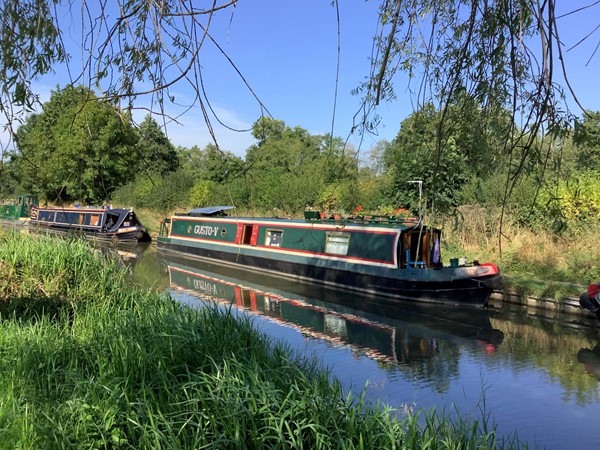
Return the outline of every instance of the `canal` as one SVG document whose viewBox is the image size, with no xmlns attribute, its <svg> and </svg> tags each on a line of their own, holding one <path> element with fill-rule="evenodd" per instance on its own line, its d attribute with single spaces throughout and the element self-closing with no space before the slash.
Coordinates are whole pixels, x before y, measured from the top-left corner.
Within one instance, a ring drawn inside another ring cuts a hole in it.
<svg viewBox="0 0 600 450">
<path fill-rule="evenodd" d="M 436 408 L 439 413 L 476 420 L 486 415 L 500 436 L 511 436 L 515 433 L 532 448 L 567 449 L 597 449 L 600 445 L 596 424 L 600 416 L 600 336 L 598 328 L 569 319 L 561 321 L 503 308 L 484 309 L 427 307 L 369 300 L 355 293 L 337 292 L 320 287 L 180 258 L 158 255 L 154 246 L 121 253 L 139 283 L 169 291 L 174 299 L 198 308 L 208 301 L 214 301 L 241 314 L 251 315 L 257 328 L 274 340 L 282 341 L 302 355 L 317 358 L 346 388 L 359 394 L 364 391 L 370 401 L 384 403 L 400 411 Z"/>
</svg>

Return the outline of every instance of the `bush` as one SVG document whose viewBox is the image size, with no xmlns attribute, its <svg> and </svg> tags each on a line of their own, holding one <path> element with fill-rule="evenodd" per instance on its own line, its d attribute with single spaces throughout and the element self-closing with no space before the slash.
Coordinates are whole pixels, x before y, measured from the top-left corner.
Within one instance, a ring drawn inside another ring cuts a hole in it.
<svg viewBox="0 0 600 450">
<path fill-rule="evenodd" d="M 214 186 L 210 200 L 210 203 L 219 205 L 224 204 L 239 207 L 247 207 L 249 204 L 249 198 L 250 192 L 246 180 L 243 178 L 238 178 L 228 182 Z"/>
<path fill-rule="evenodd" d="M 207 180 L 200 180 L 195 183 L 192 187 L 189 194 L 190 206 L 194 208 L 207 206 L 209 203 L 213 189 L 215 184 L 211 181 Z"/>
<path fill-rule="evenodd" d="M 600 179 L 596 171 L 584 171 L 574 176 L 567 181 L 562 179 L 554 186 L 541 191 L 539 200 L 540 208 L 547 213 L 564 220 L 566 225 L 570 228 L 579 228 L 583 225 L 586 226 L 591 223 L 597 222 L 600 217 Z"/>
<path fill-rule="evenodd" d="M 112 202 L 137 208 L 148 208 L 157 210 L 161 212 L 166 212 L 174 209 L 178 207 L 187 207 L 190 203 L 190 194 L 191 190 L 194 185 L 194 177 L 184 170 L 180 170 L 162 177 L 156 175 L 144 176 L 140 176 L 133 182 L 119 188 L 114 194 L 112 198 Z"/>
</svg>

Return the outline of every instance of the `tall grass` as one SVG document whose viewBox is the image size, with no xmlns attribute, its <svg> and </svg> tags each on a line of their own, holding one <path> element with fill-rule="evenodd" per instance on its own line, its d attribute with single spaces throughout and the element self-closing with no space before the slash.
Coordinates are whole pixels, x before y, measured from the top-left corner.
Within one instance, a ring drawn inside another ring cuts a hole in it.
<svg viewBox="0 0 600 450">
<path fill-rule="evenodd" d="M 166 296 L 127 285 L 125 273 L 112 261 L 95 253 L 84 242 L 56 240 L 0 233 L 0 435 L 0 448 L 46 449 L 63 448 L 159 449 L 242 448 L 349 448 L 476 448 L 519 447 L 516 439 L 499 444 L 493 430 L 488 430 L 487 420 L 468 422 L 433 413 L 420 418 L 419 413 L 397 416 L 395 411 L 376 405 L 368 405 L 362 396 L 344 395 L 341 386 L 312 361 L 297 358 L 284 346 L 274 344 L 254 329 L 250 321 L 210 307 L 197 310 L 179 304 Z"/>
</svg>

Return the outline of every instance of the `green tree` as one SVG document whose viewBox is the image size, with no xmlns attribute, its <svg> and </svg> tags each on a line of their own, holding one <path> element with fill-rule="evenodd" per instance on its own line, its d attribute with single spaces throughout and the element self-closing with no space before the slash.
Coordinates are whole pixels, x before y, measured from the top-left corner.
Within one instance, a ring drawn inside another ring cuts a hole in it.
<svg viewBox="0 0 600 450">
<path fill-rule="evenodd" d="M 347 187 L 351 185 L 350 181 L 357 176 L 357 164 L 352 151 L 344 146 L 343 141 L 337 138 L 333 139 L 327 135 L 312 135 L 306 130 L 299 127 L 292 128 L 285 125 L 283 121 L 267 118 L 261 118 L 253 126 L 253 136 L 259 141 L 247 150 L 246 159 L 253 202 L 256 207 L 266 209 L 275 208 L 290 212 L 303 210 L 307 205 L 317 205 L 324 190 L 331 194 L 335 190 L 341 191 L 335 194 L 335 198 L 347 198 Z"/>
<path fill-rule="evenodd" d="M 255 207 L 266 209 L 278 208 L 287 211 L 301 210 L 305 205 L 315 203 L 317 197 L 323 182 L 318 175 L 321 171 L 314 167 L 320 156 L 320 149 L 318 140 L 300 127 L 293 128 L 287 127 L 283 121 L 263 117 L 254 124 L 252 133 L 258 142 L 246 151 L 246 162 L 249 168 L 249 179 L 252 201 Z"/>
<path fill-rule="evenodd" d="M 373 211 L 378 210 L 381 205 L 391 205 L 396 203 L 395 197 L 392 187 L 392 172 L 386 165 L 386 155 L 391 144 L 389 141 L 378 141 L 375 147 L 369 150 L 366 159 L 362 161 L 359 169 L 357 191 L 358 189 L 358 197 L 355 201 L 357 205 L 359 204 L 367 211 Z"/>
<path fill-rule="evenodd" d="M 85 202 L 101 202 L 109 198 L 114 189 L 135 177 L 138 158 L 132 150 L 137 140 L 136 133 L 127 116 L 109 103 L 98 100 L 92 91 L 84 87 L 70 87 L 63 90 L 52 91 L 50 100 L 43 105 L 43 111 L 29 117 L 25 124 L 18 129 L 17 136 L 18 155 L 15 161 L 19 178 L 24 188 L 33 192 L 39 192 L 49 199 L 79 200 Z"/>
<path fill-rule="evenodd" d="M 245 179 L 246 167 L 244 160 L 230 152 L 221 150 L 214 144 L 208 144 L 203 150 L 196 146 L 189 149 L 183 148 L 178 149 L 181 165 L 180 173 L 192 177 L 195 181 L 190 196 L 191 206 L 195 207 L 213 204 L 230 204 L 234 206 L 246 206 L 248 201 L 248 186 Z"/>
<path fill-rule="evenodd" d="M 423 192 L 431 206 L 434 201 L 438 207 L 447 208 L 453 204 L 454 193 L 460 188 L 468 176 L 469 169 L 466 157 L 460 153 L 454 144 L 442 152 L 436 152 L 438 113 L 430 103 L 420 110 L 414 113 L 402 122 L 399 133 L 386 150 L 385 157 L 386 164 L 391 176 L 395 205 L 415 209 L 419 206 L 419 191 L 408 182 L 418 180 L 423 181 Z M 442 188 L 437 190 L 433 189 L 437 178 L 444 180 Z"/>
<path fill-rule="evenodd" d="M 586 111 L 581 122 L 577 120 L 574 131 L 573 141 L 579 150 L 578 167 L 586 169 L 595 169 L 600 170 L 600 111 Z"/>
<path fill-rule="evenodd" d="M 423 180 L 423 192 L 430 207 L 435 206 L 436 210 L 444 212 L 462 202 L 461 192 L 466 183 L 489 179 L 493 174 L 502 173 L 508 176 L 515 165 L 529 162 L 540 155 L 529 151 L 522 161 L 518 152 L 513 152 L 513 160 L 510 155 L 514 143 L 503 140 L 511 126 L 509 115 L 502 111 L 498 112 L 491 111 L 477 104 L 476 100 L 465 94 L 457 95 L 456 102 L 444 111 L 438 110 L 430 103 L 411 115 L 401 123 L 400 131 L 394 140 L 386 149 L 384 155 L 385 165 L 390 172 L 396 203 L 400 206 L 416 208 L 418 201 L 418 190 L 409 185 L 408 181 Z"/>
<path fill-rule="evenodd" d="M 21 193 L 21 188 L 17 180 L 17 176 L 15 172 L 16 165 L 13 160 L 15 156 L 14 153 L 8 153 L 5 161 L 0 160 L 0 199 L 13 198 L 17 194 Z"/>
<path fill-rule="evenodd" d="M 179 159 L 177 151 L 173 145 L 165 135 L 156 121 L 148 114 L 138 128 L 139 139 L 136 145 L 136 150 L 139 157 L 141 168 L 151 172 L 155 172 L 161 175 L 176 171 L 179 166 Z"/>
<path fill-rule="evenodd" d="M 196 178 L 200 180 L 209 180 L 216 183 L 225 183 L 241 175 L 245 169 L 245 165 L 243 159 L 228 151 L 219 150 L 215 144 L 208 144 L 203 150 L 196 146 L 190 149 L 180 148 L 179 155 L 183 169 L 189 172 Z"/>
</svg>

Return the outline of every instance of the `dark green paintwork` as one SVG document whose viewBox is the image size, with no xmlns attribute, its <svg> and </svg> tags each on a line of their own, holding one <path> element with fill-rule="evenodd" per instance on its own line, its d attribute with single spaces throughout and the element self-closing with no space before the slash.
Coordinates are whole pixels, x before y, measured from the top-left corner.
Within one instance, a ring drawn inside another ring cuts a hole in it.
<svg viewBox="0 0 600 450">
<path fill-rule="evenodd" d="M 218 223 L 206 221 L 198 221 L 175 219 L 171 223 L 171 234 L 181 237 L 192 237 L 213 240 L 217 242 L 222 242 L 235 243 L 237 228 L 237 223 Z"/>
<path fill-rule="evenodd" d="M 22 195 L 17 198 L 16 201 L 11 204 L 6 204 L 0 205 L 0 219 L 11 220 L 18 220 L 24 218 L 28 218 L 31 210 L 31 207 L 37 205 L 38 201 L 36 196 L 26 195 Z"/>
<path fill-rule="evenodd" d="M 390 263 L 394 261 L 396 235 L 407 226 L 383 226 L 379 227 L 371 225 L 367 228 L 360 227 L 352 230 L 345 229 L 344 224 L 336 223 L 322 223 L 327 225 L 327 229 L 316 227 L 310 222 L 282 220 L 270 220 L 265 224 L 262 219 L 245 219 L 223 218 L 208 220 L 186 218 L 185 216 L 175 216 L 171 224 L 171 237 L 187 237 L 198 238 L 214 242 L 235 244 L 238 231 L 238 225 L 259 225 L 255 247 L 266 246 L 267 232 L 271 230 L 283 231 L 281 249 L 311 253 L 324 253 L 327 233 L 332 232 L 347 233 L 351 235 L 349 242 L 347 257 L 354 257 Z M 390 232 L 388 234 L 375 234 L 373 229 Z"/>
</svg>

